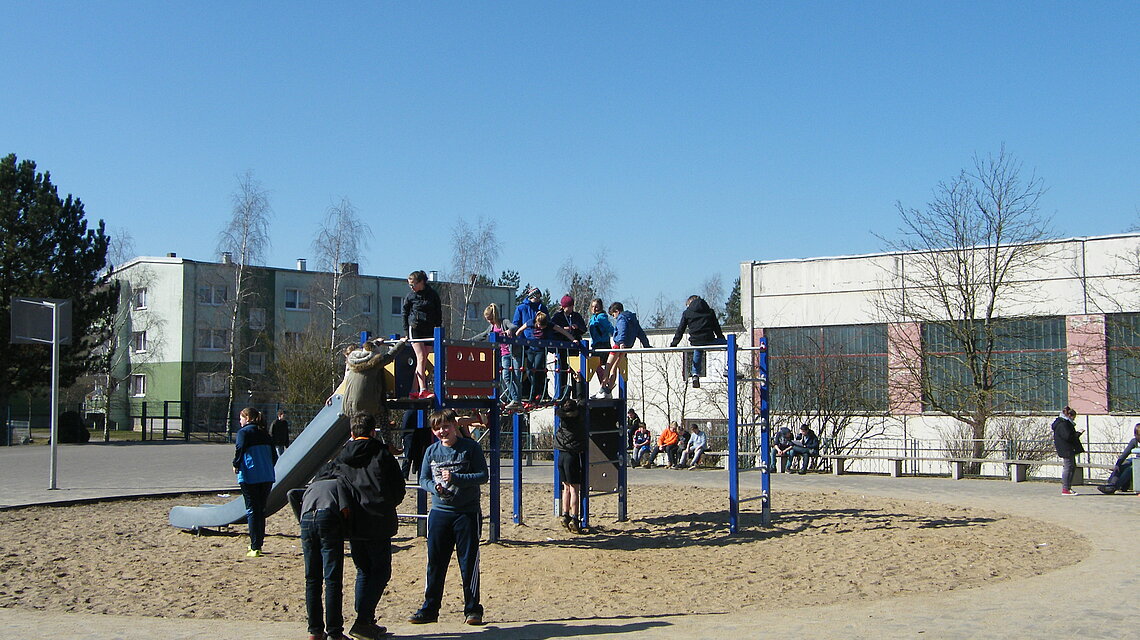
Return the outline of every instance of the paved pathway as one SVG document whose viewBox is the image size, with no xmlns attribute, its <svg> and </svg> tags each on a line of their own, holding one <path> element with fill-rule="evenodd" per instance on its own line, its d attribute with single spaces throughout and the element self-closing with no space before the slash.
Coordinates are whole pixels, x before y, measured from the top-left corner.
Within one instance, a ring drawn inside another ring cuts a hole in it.
<svg viewBox="0 0 1140 640">
<path fill-rule="evenodd" d="M 464 636 L 475 638 L 538 639 L 570 637 L 635 639 L 736 637 L 955 638 L 1012 638 L 1057 636 L 1126 637 L 1137 624 L 1136 594 L 1140 594 L 1140 562 L 1133 546 L 1140 532 L 1140 496 L 1101 496 L 1091 487 L 1080 488 L 1082 496 L 1061 498 L 1057 484 L 867 476 L 776 476 L 773 481 L 777 519 L 780 490 L 841 491 L 852 496 L 873 495 L 979 507 L 1058 523 L 1089 539 L 1091 555 L 1077 564 L 1045 575 L 973 589 L 815 607 L 790 619 L 787 612 L 762 610 L 743 614 L 545 621 L 538 623 L 491 624 L 476 629 L 449 622 L 425 626 L 388 624 L 397 635 L 449 640 Z M 233 490 L 229 466 L 232 449 L 227 445 L 152 443 L 115 445 L 96 444 L 60 446 L 57 491 L 48 491 L 48 448 L 35 446 L 0 448 L 0 506 L 190 490 Z M 291 623 L 145 618 L 0 609 L 0 625 L 11 638 L 49 637 L 88 640 L 161 638 L 172 640 L 241 636 L 285 640 L 305 637 L 303 621 Z M 684 472 L 637 469 L 632 477 L 635 483 L 679 483 L 727 487 L 723 471 Z M 529 481 L 550 481 L 550 467 L 536 466 L 523 471 Z M 753 474 L 744 483 L 759 482 Z"/>
</svg>

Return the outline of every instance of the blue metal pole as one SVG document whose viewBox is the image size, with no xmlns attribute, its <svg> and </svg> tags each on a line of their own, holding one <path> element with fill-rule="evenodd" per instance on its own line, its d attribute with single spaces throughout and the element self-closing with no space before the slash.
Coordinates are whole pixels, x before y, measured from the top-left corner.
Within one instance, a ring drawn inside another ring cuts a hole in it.
<svg viewBox="0 0 1140 640">
<path fill-rule="evenodd" d="M 432 400 L 433 407 L 438 410 L 443 406 L 445 370 L 445 361 L 443 345 L 444 332 L 441 326 L 434 329 L 434 336 L 433 349 L 435 359 L 433 373 L 433 383 L 434 397 Z"/>
<path fill-rule="evenodd" d="M 500 481 L 501 475 L 501 434 L 499 405 L 492 392 L 488 421 L 490 430 L 490 456 L 491 464 L 489 470 L 489 542 L 497 542 L 500 537 L 500 509 L 501 487 Z"/>
<path fill-rule="evenodd" d="M 589 526 L 589 510 L 590 498 L 589 498 L 591 483 L 590 478 L 590 468 L 589 445 L 592 435 L 590 423 L 590 413 L 587 409 L 583 418 L 587 442 L 585 450 L 581 453 L 579 462 L 581 465 L 583 478 L 580 487 L 580 504 L 581 526 L 584 528 Z"/>
<path fill-rule="evenodd" d="M 762 526 L 771 526 L 772 517 L 771 512 L 771 469 L 768 463 L 771 453 L 770 445 L 769 396 L 770 388 L 768 374 L 768 355 L 766 338 L 760 338 L 757 345 L 761 348 L 758 359 L 758 376 L 760 380 L 761 454 L 764 461 L 764 465 L 761 470 L 762 509 L 761 520 Z"/>
<path fill-rule="evenodd" d="M 513 522 L 516 524 L 522 524 L 522 457 L 521 434 L 521 421 L 520 414 L 516 413 L 512 415 L 513 438 Z"/>
<path fill-rule="evenodd" d="M 728 397 L 728 453 L 729 504 L 730 534 L 736 534 L 739 530 L 739 450 L 738 434 L 739 424 L 737 410 L 736 369 L 737 352 L 735 335 L 730 333 L 727 337 Z"/>
</svg>

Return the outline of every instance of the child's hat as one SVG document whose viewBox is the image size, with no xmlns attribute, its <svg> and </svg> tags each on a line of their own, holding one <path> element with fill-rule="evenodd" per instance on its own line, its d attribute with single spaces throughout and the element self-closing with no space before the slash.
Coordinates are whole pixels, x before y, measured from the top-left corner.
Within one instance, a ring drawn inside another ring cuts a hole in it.
<svg viewBox="0 0 1140 640">
<path fill-rule="evenodd" d="M 572 296 L 566 293 L 560 300 L 560 305 L 565 308 L 573 307 L 574 301 Z"/>
</svg>

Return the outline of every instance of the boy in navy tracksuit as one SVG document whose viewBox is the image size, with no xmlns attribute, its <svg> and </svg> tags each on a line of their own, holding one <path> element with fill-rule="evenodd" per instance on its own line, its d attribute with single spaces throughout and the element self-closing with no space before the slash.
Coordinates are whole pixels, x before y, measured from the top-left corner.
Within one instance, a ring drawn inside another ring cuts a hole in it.
<svg viewBox="0 0 1140 640">
<path fill-rule="evenodd" d="M 426 450 L 419 474 L 420 486 L 433 497 L 428 519 L 427 546 L 427 569 L 425 599 L 421 607 L 409 618 L 409 622 L 419 624 L 435 622 L 438 618 L 447 568 L 454 548 L 458 561 L 463 583 L 465 623 L 472 625 L 482 624 L 483 612 L 479 594 L 479 541 L 481 529 L 480 484 L 488 482 L 488 469 L 481 449 L 475 441 L 460 436 L 458 417 L 453 409 L 446 409 L 431 413 L 429 420 L 433 434 L 439 439 Z"/>
<path fill-rule="evenodd" d="M 232 464 L 245 501 L 250 541 L 247 557 L 261 557 L 264 537 L 267 501 L 275 478 L 274 466 L 277 460 L 277 454 L 261 413 L 252 407 L 246 407 L 240 411 L 239 420 L 241 427 L 235 437 L 235 453 Z"/>
</svg>

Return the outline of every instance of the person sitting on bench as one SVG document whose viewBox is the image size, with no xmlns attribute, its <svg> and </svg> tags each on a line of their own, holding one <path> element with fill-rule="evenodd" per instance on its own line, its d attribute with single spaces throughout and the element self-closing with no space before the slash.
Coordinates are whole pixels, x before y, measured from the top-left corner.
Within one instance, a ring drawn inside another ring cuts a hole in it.
<svg viewBox="0 0 1140 640">
<path fill-rule="evenodd" d="M 806 474 L 811 460 L 819 455 L 819 446 L 820 442 L 818 437 L 812 429 L 806 423 L 800 426 L 800 435 L 793 442 L 793 468 L 797 468 L 800 475 Z"/>
<path fill-rule="evenodd" d="M 692 424 L 690 428 L 691 434 L 682 453 L 679 466 L 683 468 L 695 469 L 699 463 L 707 446 L 707 437 L 705 433 L 701 431 L 697 424 Z"/>
<path fill-rule="evenodd" d="M 1140 422 L 1134 426 L 1134 436 L 1125 447 L 1123 451 L 1116 461 L 1111 474 L 1105 484 L 1097 486 L 1099 491 L 1106 494 L 1112 494 L 1118 491 L 1127 491 L 1134 488 L 1133 483 L 1133 464 L 1131 457 L 1140 452 Z"/>
<path fill-rule="evenodd" d="M 667 454 L 668 464 L 668 468 L 673 469 L 677 468 L 678 454 L 680 436 L 679 432 L 680 428 L 678 424 L 674 421 L 666 427 L 658 438 L 657 444 L 651 450 L 648 463 L 645 467 L 650 468 L 655 467 L 657 455 L 663 451 Z"/>
<path fill-rule="evenodd" d="M 775 460 L 778 461 L 776 470 L 786 473 L 790 472 L 792 464 L 793 436 L 790 428 L 784 426 L 778 430 L 773 448 Z"/>
</svg>

